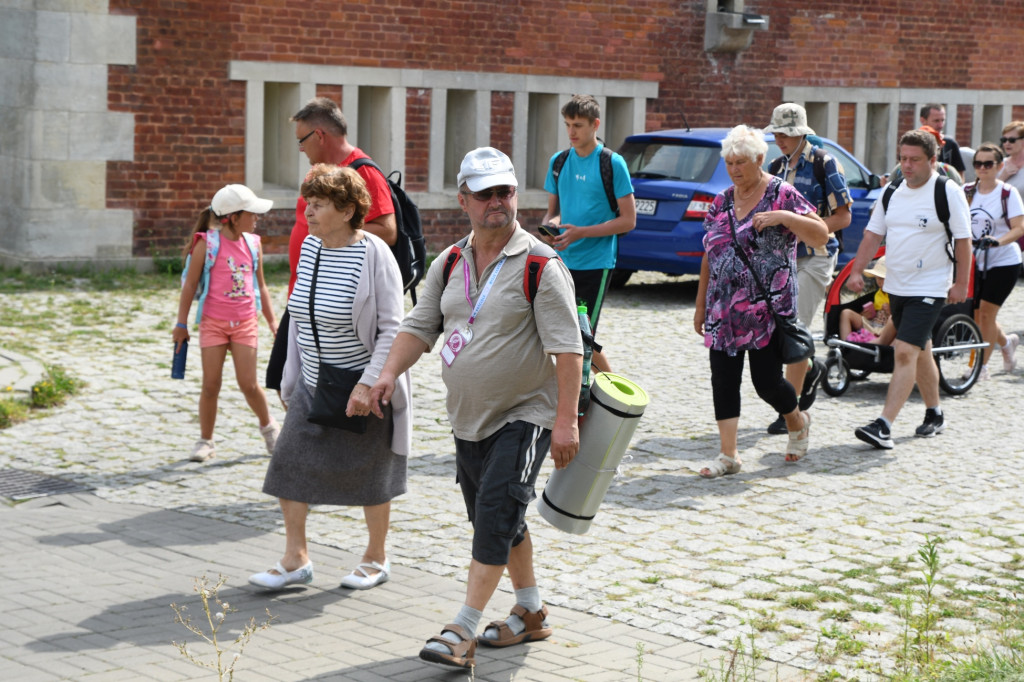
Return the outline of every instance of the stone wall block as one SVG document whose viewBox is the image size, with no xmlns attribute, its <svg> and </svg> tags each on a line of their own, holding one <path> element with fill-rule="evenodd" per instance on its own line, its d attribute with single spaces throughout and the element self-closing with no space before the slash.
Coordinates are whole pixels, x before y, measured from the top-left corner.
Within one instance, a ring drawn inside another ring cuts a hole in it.
<svg viewBox="0 0 1024 682">
<path fill-rule="evenodd" d="M 14 8 L 0 8 L 0 58 L 29 60 L 34 57 L 35 49 L 35 32 L 34 28 L 35 16 L 32 12 L 24 11 Z"/>
<path fill-rule="evenodd" d="M 68 64 L 36 63 L 34 73 L 37 86 L 33 107 L 40 109 L 95 112 L 107 110 L 107 66 L 102 64 L 85 65 L 81 64 Z"/>
<path fill-rule="evenodd" d="M 26 112 L 24 137 L 29 141 L 29 158 L 37 160 L 66 160 L 70 158 L 69 153 L 70 132 L 69 127 L 69 113 L 64 111 L 37 111 Z"/>
<path fill-rule="evenodd" d="M 136 64 L 136 17 L 119 15 L 111 16 L 95 14 L 71 14 L 70 43 L 70 59 L 73 63 L 132 65 Z"/>
<path fill-rule="evenodd" d="M 32 80 L 34 70 L 32 61 L 0 57 L 0 107 L 13 107 L 21 109 L 27 108 L 31 104 L 34 93 L 34 86 Z"/>
<path fill-rule="evenodd" d="M 76 209 L 36 210 L 26 212 L 27 229 L 22 230 L 17 250 L 22 258 L 62 261 L 77 260 L 87 261 L 97 258 L 131 258 L 132 213 L 126 210 L 116 211 L 103 210 L 93 211 L 84 211 Z"/>
<path fill-rule="evenodd" d="M 38 12 L 36 16 L 35 39 L 35 60 L 44 62 L 68 63 L 70 55 L 71 17 L 68 13 L 48 12 Z"/>
<path fill-rule="evenodd" d="M 132 160 L 134 149 L 134 115 L 128 113 L 110 112 L 104 113 L 76 112 L 70 114 L 69 129 L 69 158 L 76 160 Z"/>
<path fill-rule="evenodd" d="M 106 205 L 106 163 L 102 161 L 43 161 L 31 163 L 28 180 L 30 193 L 26 210 L 43 209 L 74 208 L 103 210 Z"/>
</svg>

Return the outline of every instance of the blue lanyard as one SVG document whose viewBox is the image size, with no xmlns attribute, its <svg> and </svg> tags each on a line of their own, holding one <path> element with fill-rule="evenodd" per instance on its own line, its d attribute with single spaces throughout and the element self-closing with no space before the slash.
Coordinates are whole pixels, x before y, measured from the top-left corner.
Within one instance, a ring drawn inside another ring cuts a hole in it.
<svg viewBox="0 0 1024 682">
<path fill-rule="evenodd" d="M 484 303 L 491 289 L 502 266 L 507 258 L 505 255 L 495 266 L 490 277 L 485 285 L 474 308 L 470 295 L 470 273 L 467 259 L 463 258 L 465 293 L 466 298 L 472 310 L 472 312 L 468 321 L 468 325 L 472 325 Z"/>
</svg>

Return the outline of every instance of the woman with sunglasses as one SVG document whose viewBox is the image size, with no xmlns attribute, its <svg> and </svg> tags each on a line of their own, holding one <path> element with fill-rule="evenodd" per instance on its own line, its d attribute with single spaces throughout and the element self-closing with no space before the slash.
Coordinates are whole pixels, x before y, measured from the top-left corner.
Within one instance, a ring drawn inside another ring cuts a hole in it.
<svg viewBox="0 0 1024 682">
<path fill-rule="evenodd" d="M 1016 188 L 1019 192 L 1024 193 L 1024 121 L 1012 121 L 1004 127 L 1000 141 L 1006 159 L 999 174 L 998 179 Z"/>
<path fill-rule="evenodd" d="M 974 317 L 982 332 L 983 340 L 991 344 L 983 352 L 982 380 L 989 377 L 987 364 L 994 348 L 1002 351 L 1004 371 L 1012 372 L 1016 365 L 1015 352 L 1019 339 L 1017 334 L 1005 334 L 996 320 L 999 310 L 1013 289 L 1021 271 L 1021 250 L 1016 240 L 1024 235 L 1024 205 L 1017 188 L 996 178 L 1005 168 L 1003 152 L 996 144 L 984 143 L 975 152 L 973 166 L 978 180 L 963 187 L 970 204 L 973 239 L 975 245 L 975 262 Z"/>
</svg>

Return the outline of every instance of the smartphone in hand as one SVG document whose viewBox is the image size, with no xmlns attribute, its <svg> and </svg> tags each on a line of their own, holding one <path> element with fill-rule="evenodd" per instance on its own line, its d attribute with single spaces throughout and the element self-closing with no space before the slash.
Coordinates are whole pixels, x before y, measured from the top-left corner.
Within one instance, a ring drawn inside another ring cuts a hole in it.
<svg viewBox="0 0 1024 682">
<path fill-rule="evenodd" d="M 546 224 L 541 224 L 537 229 L 540 234 L 547 237 L 554 238 L 560 234 L 560 230 L 557 226 Z"/>
</svg>

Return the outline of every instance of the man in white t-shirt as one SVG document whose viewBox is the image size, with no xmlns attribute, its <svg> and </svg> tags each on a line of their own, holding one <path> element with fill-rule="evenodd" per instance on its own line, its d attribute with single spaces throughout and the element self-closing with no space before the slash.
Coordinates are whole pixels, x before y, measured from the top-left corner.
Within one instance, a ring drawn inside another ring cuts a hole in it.
<svg viewBox="0 0 1024 682">
<path fill-rule="evenodd" d="M 944 187 L 949 208 L 949 232 L 938 216 L 935 204 L 937 143 L 934 136 L 920 129 L 902 135 L 899 146 L 900 165 L 904 178 L 892 194 L 887 209 L 881 201 L 876 204 L 857 253 L 847 285 L 852 291 L 861 291 L 864 285 L 862 273 L 885 239 L 887 277 L 883 289 L 889 295 L 893 321 L 898 332 L 894 345 L 894 368 L 881 417 L 854 432 L 857 438 L 880 449 L 893 449 L 891 426 L 910 394 L 916 381 L 926 407 L 925 421 L 916 430 L 916 436 L 929 437 L 941 433 L 945 425 L 939 401 L 939 372 L 932 355 L 931 333 L 945 303 L 958 303 L 966 300 L 971 264 L 971 231 L 968 205 L 962 187 L 946 180 Z M 950 260 L 948 249 L 951 238 L 954 260 Z"/>
</svg>

